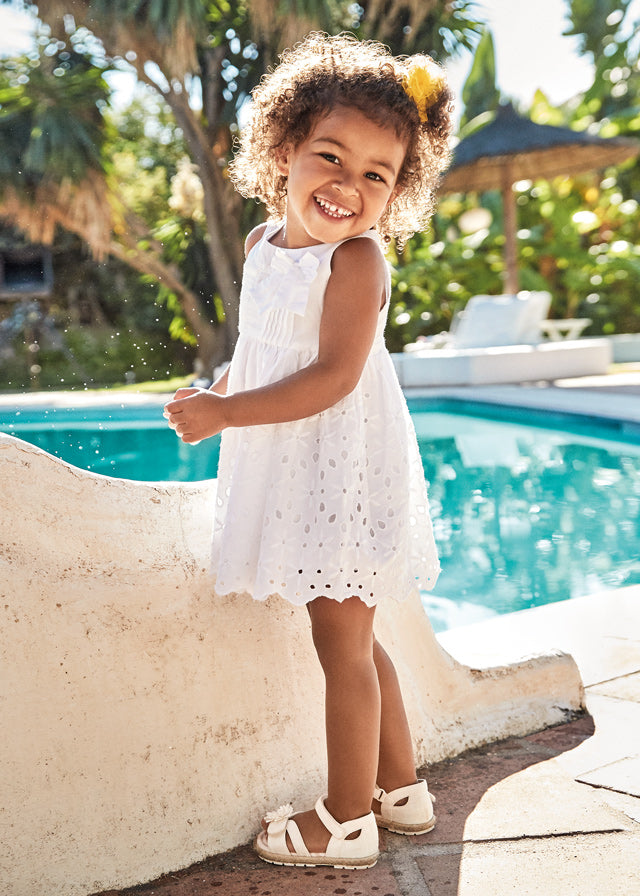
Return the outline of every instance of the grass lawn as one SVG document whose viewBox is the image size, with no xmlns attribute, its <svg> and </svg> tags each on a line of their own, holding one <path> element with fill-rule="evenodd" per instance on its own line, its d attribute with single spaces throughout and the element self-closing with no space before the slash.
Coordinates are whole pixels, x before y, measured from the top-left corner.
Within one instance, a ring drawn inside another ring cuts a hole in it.
<svg viewBox="0 0 640 896">
<path fill-rule="evenodd" d="M 113 391 L 135 393 L 168 393 L 173 392 L 180 388 L 189 386 L 194 380 L 193 374 L 181 377 L 175 377 L 167 380 L 157 381 L 150 381 L 128 384 L 119 384 L 107 387 L 97 391 Z"/>
</svg>

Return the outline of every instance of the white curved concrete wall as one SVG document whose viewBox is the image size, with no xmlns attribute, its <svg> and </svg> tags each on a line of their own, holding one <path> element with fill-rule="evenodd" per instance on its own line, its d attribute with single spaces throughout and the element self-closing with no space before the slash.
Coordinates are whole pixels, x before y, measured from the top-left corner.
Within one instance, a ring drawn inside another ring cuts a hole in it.
<svg viewBox="0 0 640 896">
<path fill-rule="evenodd" d="M 216 484 L 148 484 L 112 479 L 80 471 L 15 438 L 0 434 L 0 585 L 3 623 L 0 639 L 0 700 L 3 734 L 0 743 L 0 879 L 10 896 L 76 896 L 139 883 L 249 840 L 263 811 L 290 799 L 300 807 L 316 797 L 324 782 L 323 682 L 309 636 L 307 614 L 276 598 L 262 605 L 245 596 L 215 597 L 207 574 L 211 502 Z M 392 602 L 380 609 L 377 630 L 399 667 L 415 737 L 417 763 L 441 759 L 483 742 L 544 727 L 582 706 L 583 688 L 574 662 L 564 655 L 537 658 L 506 668 L 481 671 L 462 667 L 440 648 L 417 598 L 401 607 Z"/>
</svg>

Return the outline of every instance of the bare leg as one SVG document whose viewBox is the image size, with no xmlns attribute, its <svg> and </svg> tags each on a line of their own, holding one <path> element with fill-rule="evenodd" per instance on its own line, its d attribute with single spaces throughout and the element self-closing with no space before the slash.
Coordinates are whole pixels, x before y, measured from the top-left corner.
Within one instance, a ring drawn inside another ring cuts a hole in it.
<svg viewBox="0 0 640 896">
<path fill-rule="evenodd" d="M 342 822 L 364 816 L 370 811 L 378 767 L 378 754 L 380 738 L 380 688 L 373 656 L 373 630 L 374 608 L 369 608 L 358 598 L 352 597 L 342 603 L 320 596 L 309 605 L 314 644 L 326 678 L 326 727 L 328 770 L 328 796 L 325 806 L 337 821 Z M 313 810 L 295 816 L 308 849 L 312 852 L 326 851 L 329 835 Z"/>
<path fill-rule="evenodd" d="M 402 696 L 396 672 L 391 660 L 376 639 L 373 653 L 381 694 L 381 722 L 377 784 L 387 792 L 416 782 L 413 744 Z"/>
</svg>

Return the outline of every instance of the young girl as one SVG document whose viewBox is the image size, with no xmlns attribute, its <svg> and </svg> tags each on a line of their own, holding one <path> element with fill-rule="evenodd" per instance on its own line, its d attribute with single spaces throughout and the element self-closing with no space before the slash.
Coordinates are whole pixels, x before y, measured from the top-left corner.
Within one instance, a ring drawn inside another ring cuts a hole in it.
<svg viewBox="0 0 640 896">
<path fill-rule="evenodd" d="M 390 277 L 382 246 L 395 236 L 400 242 L 427 223 L 437 177 L 448 160 L 450 96 L 442 70 L 427 56 L 396 60 L 379 43 L 315 34 L 290 51 L 254 91 L 251 115 L 230 173 L 239 191 L 264 202 L 272 218 L 248 235 L 240 308 L 240 335 L 230 367 L 209 390 L 180 389 L 164 411 L 182 441 L 194 443 L 223 430 L 213 537 L 213 565 L 217 594 L 247 592 L 260 601 L 273 594 L 309 609 L 313 641 L 326 678 L 327 794 L 311 810 L 294 815 L 290 805 L 266 816 L 255 847 L 265 861 L 288 865 L 330 865 L 343 868 L 370 868 L 378 858 L 377 825 L 404 834 L 427 832 L 436 824 L 426 782 L 416 780 L 412 743 L 395 669 L 372 632 L 377 601 L 405 598 L 418 587 L 432 589 L 439 571 L 421 463 L 413 428 L 383 337 L 390 296 Z"/>
</svg>

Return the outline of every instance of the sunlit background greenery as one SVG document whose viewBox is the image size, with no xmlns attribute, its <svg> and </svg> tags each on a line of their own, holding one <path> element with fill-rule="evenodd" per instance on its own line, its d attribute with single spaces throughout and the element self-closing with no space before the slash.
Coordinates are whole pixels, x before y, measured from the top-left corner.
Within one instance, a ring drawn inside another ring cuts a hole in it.
<svg viewBox="0 0 640 896">
<path fill-rule="evenodd" d="M 55 275 L 53 296 L 38 303 L 0 303 L 0 389 L 79 387 L 210 372 L 231 354 L 235 333 L 244 235 L 263 215 L 259 205 L 239 199 L 227 179 L 226 166 L 250 90 L 284 47 L 314 27 L 335 31 L 344 28 L 387 42 L 396 54 L 427 50 L 443 63 L 466 47 L 476 56 L 459 101 L 460 137 L 470 133 L 508 99 L 496 87 L 493 38 L 483 22 L 479 5 L 467 0 L 407 0 L 394 4 L 332 0 L 304 0 L 294 5 L 276 0 L 90 0 L 66 4 L 61 0 L 40 0 L 41 25 L 32 52 L 4 63 L 0 76 L 0 247 L 51 241 Z M 517 184 L 518 256 L 522 289 L 548 289 L 553 297 L 551 317 L 591 317 L 590 335 L 640 331 L 640 163 L 633 162 L 593 174 Z M 498 192 L 442 195 L 430 230 L 411 239 L 402 255 L 391 248 L 394 287 L 388 334 L 389 347 L 396 351 L 417 337 L 444 331 L 472 295 L 503 293 L 503 220 Z M 629 0 L 566 0 L 567 32 L 578 37 L 581 52 L 594 61 L 594 82 L 587 91 L 556 107 L 539 91 L 522 113 L 539 123 L 562 125 L 604 136 L 640 135 L 640 84 L 638 28 L 628 21 Z M 114 71 L 135 72 L 139 83 L 125 104 L 114 101 Z"/>
</svg>

